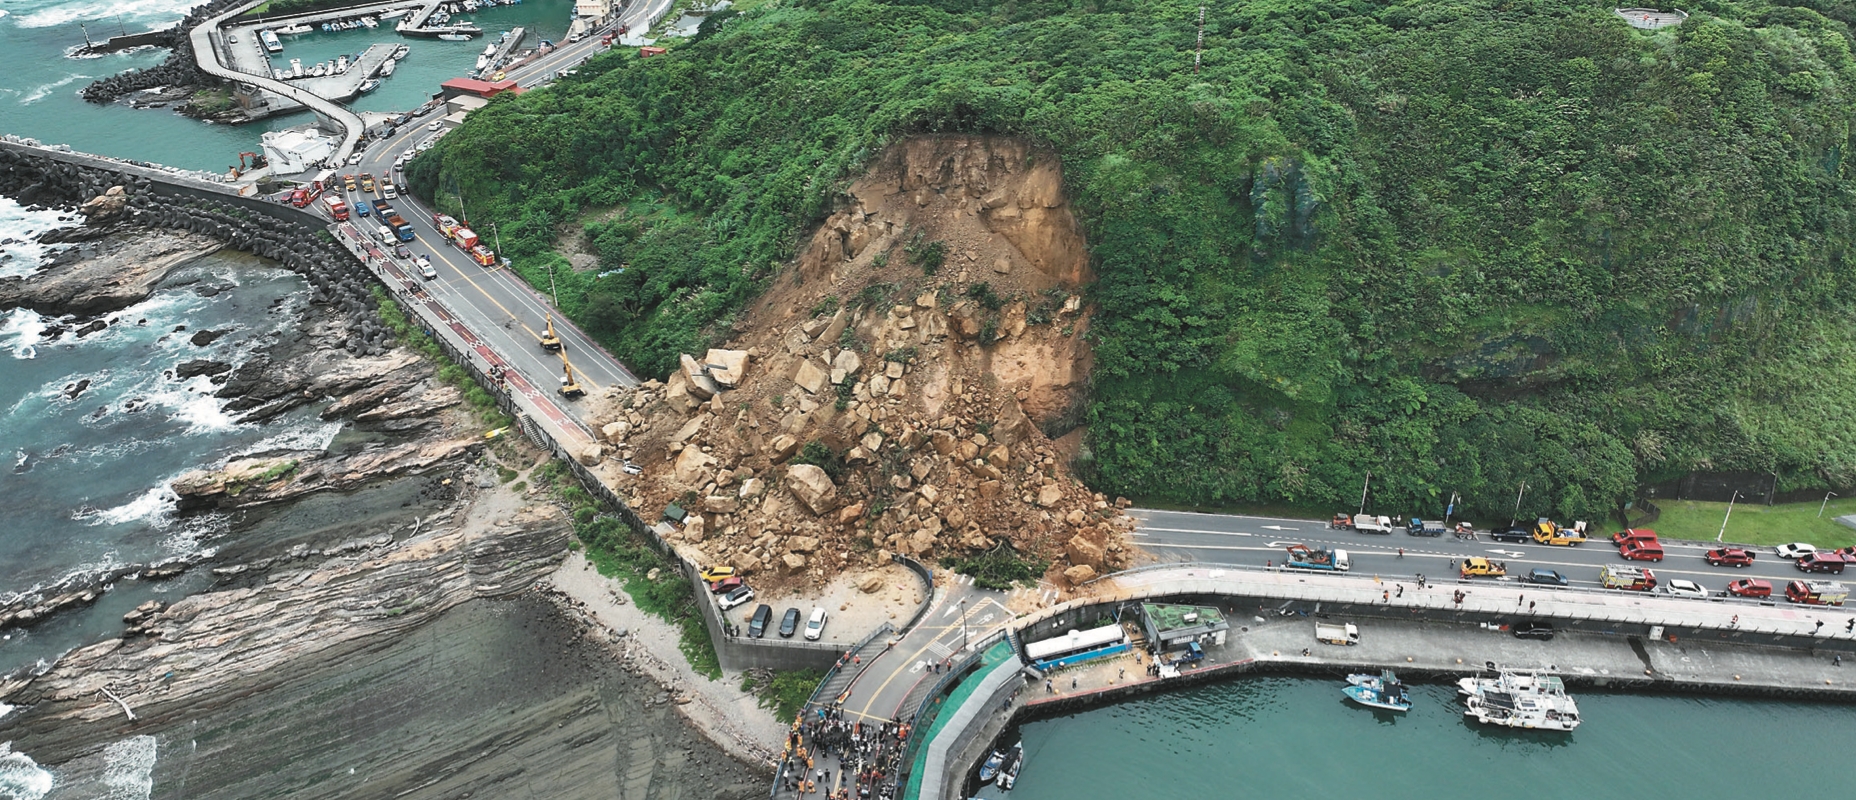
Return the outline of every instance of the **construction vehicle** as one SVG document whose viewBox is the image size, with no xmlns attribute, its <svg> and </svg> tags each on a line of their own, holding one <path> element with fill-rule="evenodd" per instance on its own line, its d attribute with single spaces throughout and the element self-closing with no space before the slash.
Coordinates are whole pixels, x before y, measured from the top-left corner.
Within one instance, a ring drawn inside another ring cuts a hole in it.
<svg viewBox="0 0 1856 800">
<path fill-rule="evenodd" d="M 386 200 L 377 198 L 370 203 L 374 209 L 383 219 L 389 216 L 393 215 L 394 211 Z"/>
<path fill-rule="evenodd" d="M 545 350 L 552 352 L 559 352 L 562 348 L 562 342 L 556 334 L 552 326 L 552 317 L 550 313 L 547 318 L 547 322 L 545 332 L 540 340 L 540 346 Z"/>
<path fill-rule="evenodd" d="M 349 209 L 341 197 L 330 193 L 322 198 L 333 220 L 344 221 L 350 218 Z"/>
<path fill-rule="evenodd" d="M 1847 587 L 1838 582 L 1793 581 L 1788 584 L 1785 593 L 1786 597 L 1790 602 L 1802 604 L 1839 606 L 1843 605 L 1849 594 Z"/>
<path fill-rule="evenodd" d="M 1576 522 L 1572 528 L 1563 528 L 1547 518 L 1543 517 L 1537 519 L 1531 534 L 1534 542 L 1542 544 L 1577 546 L 1587 541 L 1586 522 Z"/>
<path fill-rule="evenodd" d="M 570 399 L 584 396 L 585 390 L 579 385 L 569 362 L 564 353 L 561 353 L 564 373 L 561 386 L 558 391 L 562 396 Z"/>
<path fill-rule="evenodd" d="M 375 191 L 376 184 L 374 177 L 369 173 L 363 173 L 360 177 L 360 183 L 361 191 L 370 193 Z"/>
<path fill-rule="evenodd" d="M 1427 521 L 1416 518 L 1412 518 L 1407 528 L 1407 534 L 1415 536 L 1440 537 L 1449 529 L 1442 521 Z"/>
<path fill-rule="evenodd" d="M 1293 544 L 1286 548 L 1289 555 L 1285 563 L 1289 568 L 1342 572 L 1350 570 L 1350 559 L 1347 551 L 1343 549 L 1328 550 L 1312 548 L 1303 544 Z"/>
<path fill-rule="evenodd" d="M 1326 644 L 1349 646 L 1359 643 L 1359 633 L 1357 627 L 1351 623 L 1328 623 L 1316 621 L 1315 626 L 1315 634 L 1317 641 Z"/>
<path fill-rule="evenodd" d="M 473 260 L 481 266 L 489 267 L 494 265 L 497 261 L 495 253 L 488 248 L 482 245 L 477 245 L 469 248 L 468 253 Z"/>
<path fill-rule="evenodd" d="M 1652 571 L 1641 567 L 1618 565 L 1607 565 L 1601 569 L 1600 575 L 1601 583 L 1605 588 L 1633 591 L 1651 591 L 1657 586 L 1657 579 Z"/>
<path fill-rule="evenodd" d="M 356 177 L 352 174 L 344 174 L 342 178 L 344 189 L 351 192 L 356 191 L 357 187 L 356 182 Z"/>
<path fill-rule="evenodd" d="M 1460 576 L 1464 578 L 1481 577 L 1502 577 L 1506 575 L 1505 563 L 1493 561 L 1480 557 L 1472 557 L 1464 560 L 1459 568 Z"/>
</svg>

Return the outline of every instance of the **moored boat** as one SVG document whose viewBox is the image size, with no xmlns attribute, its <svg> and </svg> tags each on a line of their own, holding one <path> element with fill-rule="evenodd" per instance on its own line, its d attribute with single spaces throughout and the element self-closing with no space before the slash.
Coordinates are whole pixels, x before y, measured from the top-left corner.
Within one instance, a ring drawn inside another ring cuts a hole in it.
<svg viewBox="0 0 1856 800">
<path fill-rule="evenodd" d="M 310 25 L 302 23 L 298 23 L 276 29 L 276 33 L 283 35 L 298 35 L 308 33 L 314 30 Z"/>
<path fill-rule="evenodd" d="M 1005 759 L 1006 753 L 1002 750 L 994 750 L 982 765 L 979 774 L 979 782 L 984 783 L 993 782 L 997 777 Z"/>
<path fill-rule="evenodd" d="M 1008 754 L 997 778 L 997 784 L 1001 789 L 1010 790 L 1014 785 L 1018 774 L 1023 765 L 1024 760 L 1023 745 L 1021 741 L 1014 746 Z"/>
<path fill-rule="evenodd" d="M 1485 724 L 1524 729 L 1571 731 L 1581 723 L 1576 703 L 1566 691 L 1563 681 L 1555 676 L 1541 674 L 1537 671 L 1503 669 L 1493 678 L 1472 677 L 1459 680 L 1459 692 L 1464 695 L 1465 715 Z"/>
<path fill-rule="evenodd" d="M 471 37 L 467 35 L 454 33 L 445 33 L 437 36 L 438 40 L 449 41 L 468 41 Z"/>
<path fill-rule="evenodd" d="M 376 73 L 378 77 L 386 77 L 391 76 L 395 68 L 395 61 L 391 59 L 384 61 Z"/>
<path fill-rule="evenodd" d="M 408 8 L 404 8 L 385 11 L 378 15 L 378 19 L 382 21 L 399 18 L 411 12 L 414 9 Z"/>
<path fill-rule="evenodd" d="M 362 82 L 358 88 L 359 93 L 367 93 L 372 91 L 380 85 L 380 81 L 374 79 L 370 79 Z"/>
<path fill-rule="evenodd" d="M 1347 676 L 1348 686 L 1342 688 L 1342 692 L 1349 698 L 1362 705 L 1374 708 L 1401 712 L 1410 710 L 1412 703 L 1406 687 L 1391 670 L 1383 670 L 1379 675 L 1355 674 Z"/>
</svg>

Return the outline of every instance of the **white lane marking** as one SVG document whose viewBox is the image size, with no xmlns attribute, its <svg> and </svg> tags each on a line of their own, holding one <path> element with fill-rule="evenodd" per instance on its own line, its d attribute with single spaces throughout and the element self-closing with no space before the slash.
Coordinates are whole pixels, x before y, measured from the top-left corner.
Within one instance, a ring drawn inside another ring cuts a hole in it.
<svg viewBox="0 0 1856 800">
<path fill-rule="evenodd" d="M 1199 529 L 1153 527 L 1143 526 L 1138 530 L 1145 531 L 1153 531 L 1187 533 L 1232 536 L 1254 536 L 1258 534 L 1232 531 L 1218 531 Z"/>
<path fill-rule="evenodd" d="M 1267 530 L 1278 531 L 1299 531 L 1300 528 L 1280 526 L 1276 525 L 1264 525 L 1263 528 Z"/>
</svg>

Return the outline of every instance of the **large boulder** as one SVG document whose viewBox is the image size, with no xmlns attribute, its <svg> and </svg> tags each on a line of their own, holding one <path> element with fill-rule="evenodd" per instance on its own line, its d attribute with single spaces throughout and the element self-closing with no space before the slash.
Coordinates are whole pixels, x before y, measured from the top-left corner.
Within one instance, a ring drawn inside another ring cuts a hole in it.
<svg viewBox="0 0 1856 800">
<path fill-rule="evenodd" d="M 768 458 L 774 463 L 781 463 L 796 453 L 799 447 L 799 442 L 794 436 L 783 433 L 773 438 L 768 444 Z"/>
<path fill-rule="evenodd" d="M 805 556 L 795 553 L 787 553 L 782 556 L 780 560 L 783 566 L 788 573 L 795 573 L 805 568 L 807 562 Z"/>
<path fill-rule="evenodd" d="M 1093 537 L 1085 533 L 1074 536 L 1065 544 L 1065 553 L 1070 563 L 1078 565 L 1087 565 L 1099 568 L 1105 564 L 1106 553 L 1102 544 Z"/>
<path fill-rule="evenodd" d="M 827 381 L 828 375 L 809 359 L 802 359 L 793 377 L 794 383 L 809 393 L 816 394 L 821 390 Z"/>
<path fill-rule="evenodd" d="M 687 383 L 686 390 L 690 395 L 702 400 L 707 400 L 717 394 L 720 390 L 717 382 L 710 377 L 703 364 L 688 354 L 684 354 L 680 356 L 681 374 Z"/>
<path fill-rule="evenodd" d="M 832 361 L 830 379 L 833 384 L 840 384 L 848 377 L 856 374 L 861 368 L 861 357 L 856 351 L 846 348 L 838 353 Z"/>
<path fill-rule="evenodd" d="M 1064 495 L 1061 485 L 1051 483 L 1041 488 L 1037 496 L 1037 503 L 1040 507 L 1047 508 L 1053 507 L 1063 499 Z"/>
<path fill-rule="evenodd" d="M 814 513 L 822 515 L 836 508 L 838 500 L 837 488 L 823 469 L 811 464 L 799 464 L 791 467 L 787 473 L 786 485 L 790 493 Z"/>
<path fill-rule="evenodd" d="M 1077 565 L 1064 570 L 1063 575 L 1072 585 L 1084 583 L 1096 577 L 1097 572 L 1093 567 L 1086 565 Z"/>
<path fill-rule="evenodd" d="M 621 420 L 607 424 L 601 428 L 602 436 L 611 444 L 621 444 L 629 433 L 632 427 L 630 422 Z"/>
<path fill-rule="evenodd" d="M 605 450 L 601 445 L 594 443 L 582 448 L 576 455 L 578 462 L 585 466 L 595 466 L 604 458 Z"/>
<path fill-rule="evenodd" d="M 992 432 L 992 438 L 1002 445 L 1010 447 L 1030 439 L 1035 428 L 1015 397 L 1008 396 L 1002 404 L 997 414 L 997 419 Z"/>
<path fill-rule="evenodd" d="M 699 486 L 706 481 L 716 460 L 693 445 L 685 448 L 679 453 L 673 467 L 673 478 L 677 483 L 687 486 Z"/>
<path fill-rule="evenodd" d="M 729 388 L 738 387 L 744 378 L 749 356 L 746 350 L 733 350 L 711 349 L 705 355 L 704 362 L 709 368 L 709 376 L 719 385 Z"/>
</svg>

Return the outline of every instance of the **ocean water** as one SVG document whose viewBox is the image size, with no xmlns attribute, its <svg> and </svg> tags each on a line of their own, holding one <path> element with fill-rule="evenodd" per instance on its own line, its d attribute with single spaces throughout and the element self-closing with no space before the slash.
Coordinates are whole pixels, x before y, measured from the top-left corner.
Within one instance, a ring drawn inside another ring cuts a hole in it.
<svg viewBox="0 0 1856 800">
<path fill-rule="evenodd" d="M 1008 794 L 988 785 L 977 796 L 1023 800 L 1129 797 L 1370 798 L 1384 800 L 1479 797 L 1540 799 L 1663 797 L 1704 798 L 1845 796 L 1812 765 L 1837 756 L 1856 733 L 1856 715 L 1845 705 L 1697 697 L 1576 692 L 1584 724 L 1572 733 L 1555 734 L 1486 728 L 1463 718 L 1453 685 L 1414 686 L 1415 707 L 1405 714 L 1371 711 L 1344 701 L 1338 681 L 1263 676 L 1207 685 L 1022 725 L 1027 758 L 1016 787 Z"/>
<path fill-rule="evenodd" d="M 189 470 L 255 451 L 325 448 L 341 428 L 304 410 L 263 426 L 239 423 L 224 411 L 208 378 L 173 379 L 172 368 L 191 359 L 212 359 L 236 364 L 280 329 L 309 297 L 301 277 L 241 252 L 224 251 L 183 268 L 147 300 L 103 318 L 109 327 L 80 339 L 68 319 L 48 318 L 25 308 L 0 313 L 0 506 L 8 510 L 8 524 L 0 529 L 0 599 L 45 592 L 123 564 L 159 561 L 205 552 L 223 523 L 215 515 L 177 519 L 168 482 Z M 0 673 L 56 654 L 45 651 L 35 630 L 0 633 Z M 0 203 L 0 239 L 21 237 L 31 225 L 5 213 L 7 202 Z M 226 333 L 203 348 L 190 343 L 192 334 L 205 328 Z M 34 260 L 14 252 L 14 269 L 31 269 Z"/>
<path fill-rule="evenodd" d="M 311 122 L 307 112 L 274 118 L 244 126 L 209 125 L 162 109 L 138 110 L 119 105 L 85 103 L 76 93 L 91 80 L 130 69 L 160 64 L 168 52 L 151 48 L 79 59 L 69 56 L 84 44 L 86 29 L 93 40 L 173 25 L 195 4 L 189 0 L 7 0 L 0 4 L 0 51 L 8 55 L 0 77 L 0 131 L 107 155 L 217 172 L 237 164 L 239 152 L 257 151 L 260 133 Z M 358 100 L 353 107 L 365 111 L 402 111 L 417 107 L 439 91 L 439 84 L 472 69 L 484 41 L 454 43 L 400 37 L 386 25 L 373 29 L 286 37 L 283 62 L 299 57 L 310 64 L 360 52 L 373 42 L 404 42 L 411 48 L 407 59 L 380 88 Z M 568 22 L 573 0 L 526 0 L 520 5 L 496 8 L 458 17 L 472 19 L 492 34 L 520 25 L 537 32 L 529 46 L 543 38 L 559 41 Z"/>
</svg>

